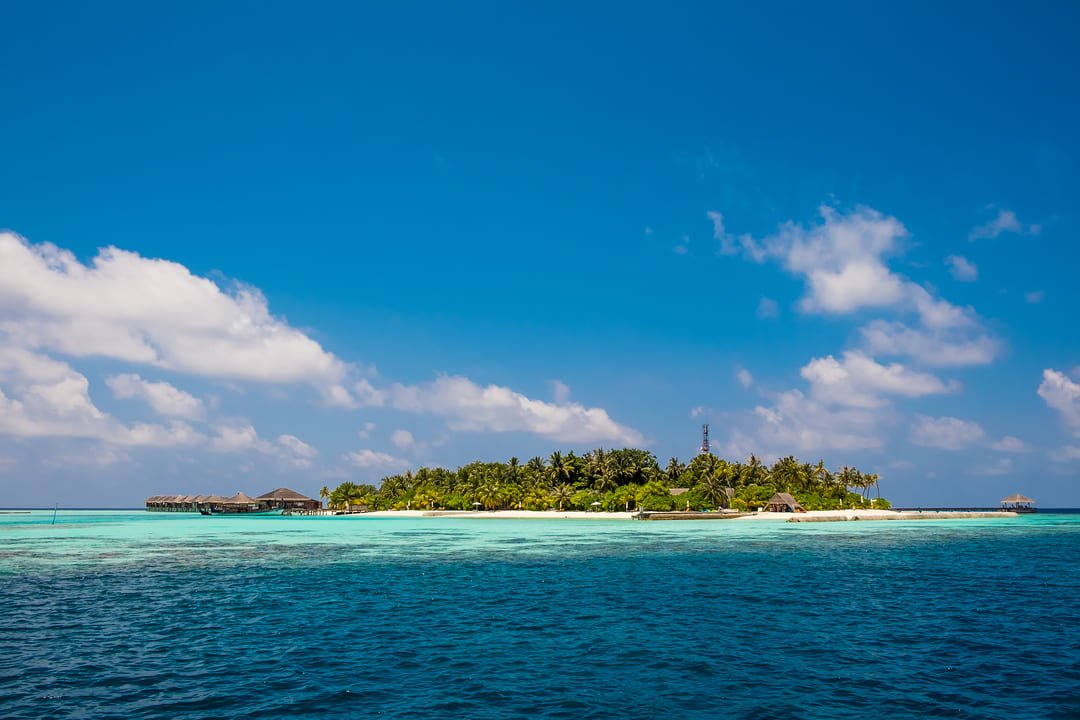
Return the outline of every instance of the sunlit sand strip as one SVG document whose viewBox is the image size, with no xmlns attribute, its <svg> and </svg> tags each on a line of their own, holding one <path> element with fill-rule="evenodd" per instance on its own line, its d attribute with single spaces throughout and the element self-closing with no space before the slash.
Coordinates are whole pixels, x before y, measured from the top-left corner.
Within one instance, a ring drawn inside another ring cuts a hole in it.
<svg viewBox="0 0 1080 720">
<path fill-rule="evenodd" d="M 760 512 L 735 515 L 727 519 L 734 521 L 811 522 L 824 522 L 870 520 L 946 520 L 969 519 L 996 519 L 1016 517 L 1017 513 L 1006 511 L 899 511 L 863 509 L 857 510 L 810 511 L 804 513 Z M 484 511 L 399 510 L 395 511 L 377 511 L 341 516 L 356 518 L 421 518 L 513 519 L 622 520 L 632 520 L 637 516 L 637 512 L 547 511 L 510 510 Z M 711 514 L 685 513 L 684 519 L 708 519 Z"/>
</svg>

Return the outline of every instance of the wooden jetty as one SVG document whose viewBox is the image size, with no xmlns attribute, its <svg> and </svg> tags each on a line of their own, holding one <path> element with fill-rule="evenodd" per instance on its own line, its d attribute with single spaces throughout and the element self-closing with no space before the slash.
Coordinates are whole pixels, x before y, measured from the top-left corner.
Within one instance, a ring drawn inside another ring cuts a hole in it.
<svg viewBox="0 0 1080 720">
<path fill-rule="evenodd" d="M 723 520 L 739 518 L 754 514 L 755 513 L 737 512 L 705 512 L 683 511 L 640 511 L 633 518 L 643 520 Z"/>
</svg>

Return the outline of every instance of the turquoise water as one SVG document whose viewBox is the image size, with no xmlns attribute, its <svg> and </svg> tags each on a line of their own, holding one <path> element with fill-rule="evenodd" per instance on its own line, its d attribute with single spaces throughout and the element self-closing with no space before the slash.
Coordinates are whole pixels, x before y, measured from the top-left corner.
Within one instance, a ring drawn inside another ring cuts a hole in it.
<svg viewBox="0 0 1080 720">
<path fill-rule="evenodd" d="M 0 518 L 0 718 L 364 718 L 369 717 L 550 718 L 860 718 L 865 717 L 1080 718 L 1080 515 L 1039 515 L 1003 520 L 783 524 L 735 522 L 665 523 L 601 521 L 331 518 L 228 518 L 134 512 L 65 512 L 42 511 Z"/>
</svg>

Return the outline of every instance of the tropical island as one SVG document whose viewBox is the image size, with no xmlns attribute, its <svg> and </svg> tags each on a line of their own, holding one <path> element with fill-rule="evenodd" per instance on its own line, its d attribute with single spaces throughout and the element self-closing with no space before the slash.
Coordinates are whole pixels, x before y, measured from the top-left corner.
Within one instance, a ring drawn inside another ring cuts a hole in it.
<svg viewBox="0 0 1080 720">
<path fill-rule="evenodd" d="M 652 453 L 637 448 L 604 450 L 596 449 L 579 456 L 572 452 L 555 452 L 548 458 L 534 457 L 523 464 L 515 456 L 504 462 L 474 462 L 455 469 L 421 467 L 416 471 L 384 477 L 379 486 L 346 481 L 332 489 L 323 486 L 320 494 L 330 508 L 341 510 L 461 510 L 600 511 L 611 512 L 687 510 L 692 511 L 719 510 L 753 511 L 765 508 L 777 494 L 790 495 L 804 510 L 889 509 L 890 503 L 879 495 L 879 476 L 846 466 L 834 471 L 825 467 L 823 460 L 811 465 L 788 455 L 768 467 L 753 455 L 745 462 L 731 462 L 709 453 L 699 454 L 686 464 L 672 457 L 663 468 Z"/>
</svg>

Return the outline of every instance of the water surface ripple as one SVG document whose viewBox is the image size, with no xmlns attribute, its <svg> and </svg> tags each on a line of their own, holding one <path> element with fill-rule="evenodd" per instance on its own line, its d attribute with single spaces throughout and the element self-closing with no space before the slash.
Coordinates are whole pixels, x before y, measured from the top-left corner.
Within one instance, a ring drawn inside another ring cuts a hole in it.
<svg viewBox="0 0 1080 720">
<path fill-rule="evenodd" d="M 318 518 L 208 518 L 115 512 L 86 512 L 19 516 L 0 516 L 0 718 L 351 718 L 355 717 L 584 718 L 867 718 L 1076 718 L 1080 707 L 1080 516 L 1046 515 L 1005 521 L 879 522 L 786 525 L 729 522 L 675 523 Z"/>
</svg>

